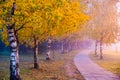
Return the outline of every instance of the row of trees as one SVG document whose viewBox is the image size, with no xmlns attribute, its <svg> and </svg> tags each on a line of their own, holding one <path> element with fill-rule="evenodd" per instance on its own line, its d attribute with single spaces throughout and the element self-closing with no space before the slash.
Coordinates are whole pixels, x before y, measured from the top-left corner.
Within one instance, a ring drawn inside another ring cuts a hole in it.
<svg viewBox="0 0 120 80">
<path fill-rule="evenodd" d="M 102 48 L 103 45 L 109 45 L 113 43 L 116 43 L 118 35 L 117 34 L 119 33 L 118 28 L 119 28 L 117 22 L 117 17 L 115 3 L 116 5 L 116 1 L 104 0 L 95 0 L 97 1 L 90 0 L 92 1 L 88 2 L 88 4 L 92 5 L 87 7 L 90 7 L 90 11 L 89 15 L 91 16 L 91 20 L 85 25 L 86 27 L 84 28 L 83 26 L 83 28 L 80 33 L 83 32 L 81 33 L 85 36 L 87 36 L 87 38 L 91 38 L 95 40 L 95 56 L 98 56 L 98 44 L 99 46 L 99 51 L 100 49 L 99 53 L 100 53 L 99 55 L 100 59 L 103 59 L 103 55 Z"/>
<path fill-rule="evenodd" d="M 11 52 L 10 61 L 10 80 L 22 80 L 20 79 L 19 68 L 19 45 L 24 44 L 28 45 L 34 48 L 34 68 L 39 68 L 37 57 L 38 57 L 38 44 L 45 41 L 48 41 L 48 46 L 47 59 L 50 59 L 49 54 L 50 54 L 49 49 L 51 40 L 54 39 L 60 40 L 67 36 L 69 34 L 71 34 L 77 31 L 78 27 L 79 27 L 88 20 L 88 16 L 82 12 L 82 9 L 79 2 L 66 0 L 21 0 L 15 0 L 17 1 L 9 0 L 10 1 L 5 0 L 1 0 L 0 3 L 0 25 L 3 26 L 4 26 L 2 34 L 2 41 L 5 42 L 6 45 L 10 45 Z M 7 39 L 8 37 L 8 41 Z"/>
</svg>

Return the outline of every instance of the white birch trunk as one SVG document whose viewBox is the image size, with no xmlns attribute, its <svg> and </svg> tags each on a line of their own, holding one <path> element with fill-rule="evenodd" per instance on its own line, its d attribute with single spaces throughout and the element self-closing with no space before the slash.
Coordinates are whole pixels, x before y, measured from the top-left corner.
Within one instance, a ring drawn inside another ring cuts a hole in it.
<svg viewBox="0 0 120 80">
<path fill-rule="evenodd" d="M 7 25 L 8 33 L 8 40 L 10 44 L 11 55 L 10 56 L 10 80 L 22 80 L 20 79 L 19 68 L 19 61 L 18 48 L 17 42 L 14 30 L 13 27 L 15 26 L 13 24 L 8 26 Z"/>
</svg>

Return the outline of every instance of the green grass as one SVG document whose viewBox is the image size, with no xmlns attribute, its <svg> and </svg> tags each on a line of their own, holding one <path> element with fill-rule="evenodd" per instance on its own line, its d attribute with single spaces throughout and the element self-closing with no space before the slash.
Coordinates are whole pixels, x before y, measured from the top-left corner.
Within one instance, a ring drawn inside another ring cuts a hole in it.
<svg viewBox="0 0 120 80">
<path fill-rule="evenodd" d="M 109 50 L 105 50 L 104 52 L 103 50 L 103 60 L 100 60 L 99 57 L 95 57 L 93 51 L 90 55 L 91 59 L 97 63 L 99 65 L 107 70 L 108 70 L 118 75 L 119 77 L 120 75 L 120 52 L 117 52 L 117 53 L 114 51 Z"/>
<path fill-rule="evenodd" d="M 51 53 L 52 60 L 48 61 L 45 60 L 45 55 L 44 53 L 39 55 L 39 69 L 33 69 L 33 54 L 28 54 L 20 55 L 20 70 L 21 70 L 20 72 L 22 80 L 72 80 L 70 79 L 74 80 L 72 79 L 77 80 L 84 80 L 83 78 L 77 70 L 75 66 L 74 67 L 73 59 L 74 55 L 79 51 L 73 51 L 69 53 L 64 54 L 60 54 L 60 51 L 56 51 L 54 55 L 51 51 L 52 55 Z M 3 58 L 0 58 L 0 80 L 9 80 L 9 56 L 0 56 L 1 57 Z M 70 67 L 70 68 L 74 74 L 73 76 L 69 76 L 67 72 L 66 73 L 66 68 L 65 66 L 68 61 L 69 61 Z"/>
<path fill-rule="evenodd" d="M 0 51 L 0 56 L 9 56 L 10 54 L 10 52 L 8 51 L 2 51 L 1 53 Z"/>
</svg>

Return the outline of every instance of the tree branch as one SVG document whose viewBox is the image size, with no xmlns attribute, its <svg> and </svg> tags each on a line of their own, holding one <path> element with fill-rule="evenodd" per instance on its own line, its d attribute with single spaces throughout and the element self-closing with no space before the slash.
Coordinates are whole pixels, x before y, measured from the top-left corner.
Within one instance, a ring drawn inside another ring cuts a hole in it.
<svg viewBox="0 0 120 80">
<path fill-rule="evenodd" d="M 14 31 L 16 32 L 20 30 L 23 29 L 25 24 L 21 24 L 23 25 L 19 28 Z"/>
</svg>

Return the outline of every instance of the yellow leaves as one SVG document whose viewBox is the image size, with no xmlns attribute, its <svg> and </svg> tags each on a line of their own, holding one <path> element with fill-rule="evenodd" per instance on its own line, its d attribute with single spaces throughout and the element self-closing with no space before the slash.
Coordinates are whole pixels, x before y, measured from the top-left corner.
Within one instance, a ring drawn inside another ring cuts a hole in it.
<svg viewBox="0 0 120 80">
<path fill-rule="evenodd" d="M 5 26 L 3 29 L 2 36 L 2 40 L 8 47 L 9 43 L 7 39 L 7 30 Z"/>
<path fill-rule="evenodd" d="M 29 16 L 29 13 L 28 12 L 24 12 L 24 16 Z"/>
<path fill-rule="evenodd" d="M 78 2 L 71 2 L 71 3 L 73 7 L 72 8 L 76 10 L 80 10 L 80 3 Z"/>
<path fill-rule="evenodd" d="M 15 29 L 19 29 L 24 24 L 23 29 L 22 29 L 18 31 L 18 35 L 20 42 L 21 43 L 26 42 L 31 40 L 32 42 L 32 37 L 35 36 L 38 38 L 39 42 L 43 41 L 49 37 L 50 36 L 57 37 L 55 38 L 62 36 L 67 36 L 67 34 L 76 32 L 79 26 L 77 25 L 82 25 L 87 19 L 89 17 L 82 13 L 82 11 L 80 9 L 80 7 L 79 2 L 71 2 L 67 0 L 34 0 L 16 0 L 16 5 L 15 14 L 12 18 L 12 23 L 15 22 L 16 22 L 15 27 Z M 11 9 L 11 5 L 12 7 L 13 0 L 10 0 L 10 3 L 8 0 L 5 6 L 7 5 L 8 9 L 5 11 L 9 12 Z M 0 22 L 2 22 L 1 19 Z M 2 14 L 4 14 L 3 12 Z"/>
<path fill-rule="evenodd" d="M 111 6 L 105 6 L 103 10 L 103 6 L 96 2 L 97 3 L 92 3 L 95 4 L 92 10 L 93 14 L 92 12 L 92 19 L 91 23 L 93 27 L 94 30 L 92 32 L 92 38 L 97 39 L 95 40 L 100 40 L 101 37 L 103 37 L 103 43 L 106 44 L 110 44 L 115 42 L 116 37 L 116 33 L 118 33 L 118 31 L 116 31 L 116 26 L 117 28 L 116 23 L 116 13 L 113 9 L 112 11 L 113 7 L 114 6 L 109 5 Z M 103 33 L 103 35 L 100 34 Z"/>
<path fill-rule="evenodd" d="M 0 28 L 3 27 L 1 25 L 3 25 L 5 23 L 4 20 L 0 20 Z"/>
</svg>

